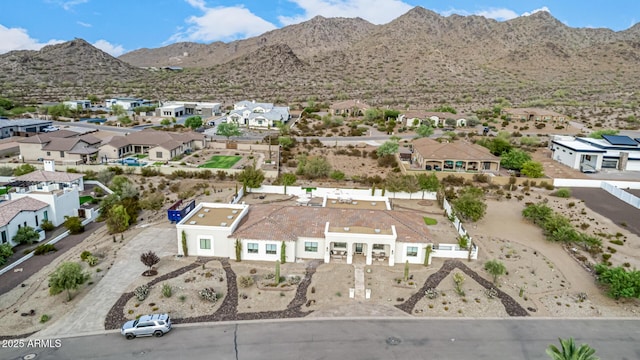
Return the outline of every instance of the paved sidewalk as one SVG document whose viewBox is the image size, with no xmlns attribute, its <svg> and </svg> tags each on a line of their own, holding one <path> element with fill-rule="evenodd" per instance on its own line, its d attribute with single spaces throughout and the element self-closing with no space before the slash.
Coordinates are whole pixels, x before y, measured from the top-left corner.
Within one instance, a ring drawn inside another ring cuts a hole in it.
<svg viewBox="0 0 640 360">
<path fill-rule="evenodd" d="M 33 336 L 39 338 L 53 338 L 66 335 L 78 335 L 84 333 L 103 331 L 106 315 L 117 300 L 130 284 L 139 277 L 146 268 L 139 259 L 141 253 L 152 250 L 161 258 L 176 253 L 176 233 L 175 228 L 151 227 L 146 229 L 128 242 L 118 253 L 118 257 L 111 268 L 89 293 L 76 303 L 73 310 L 51 325 Z"/>
<path fill-rule="evenodd" d="M 355 280 L 354 278 L 355 294 L 355 299 L 365 299 L 365 281 L 364 268 L 364 264 L 354 264 L 354 268 L 355 268 L 354 272 Z"/>
</svg>

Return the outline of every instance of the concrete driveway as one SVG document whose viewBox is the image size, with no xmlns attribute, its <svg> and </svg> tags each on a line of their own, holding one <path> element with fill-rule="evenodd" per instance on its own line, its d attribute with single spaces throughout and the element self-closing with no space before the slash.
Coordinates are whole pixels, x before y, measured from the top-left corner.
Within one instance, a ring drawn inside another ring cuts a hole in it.
<svg viewBox="0 0 640 360">
<path fill-rule="evenodd" d="M 140 261 L 140 254 L 152 249 L 160 258 L 177 253 L 177 248 L 175 228 L 166 227 L 149 227 L 132 239 L 119 251 L 118 256 L 111 268 L 89 293 L 76 303 L 73 309 L 57 321 L 33 336 L 39 338 L 50 338 L 103 331 L 106 316 L 113 305 L 132 282 L 138 278 L 146 268 Z"/>
</svg>

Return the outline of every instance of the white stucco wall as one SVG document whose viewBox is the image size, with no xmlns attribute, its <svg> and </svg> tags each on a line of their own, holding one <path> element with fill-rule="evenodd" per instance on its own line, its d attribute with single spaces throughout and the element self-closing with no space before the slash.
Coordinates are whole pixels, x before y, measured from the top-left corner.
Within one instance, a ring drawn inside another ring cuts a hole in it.
<svg viewBox="0 0 640 360">
<path fill-rule="evenodd" d="M 58 191 L 51 193 L 32 192 L 18 193 L 20 192 L 11 193 L 11 198 L 14 199 L 22 198 L 27 196 L 44 202 L 48 204 L 50 208 L 48 214 L 48 218 L 56 227 L 65 222 L 65 216 L 77 216 L 77 210 L 80 206 L 78 187 L 75 186 L 70 188 L 65 188 L 63 192 Z"/>
<path fill-rule="evenodd" d="M 7 237 L 8 243 L 14 246 L 18 245 L 13 241 L 13 238 L 16 234 L 18 230 L 18 224 L 22 227 L 26 225 L 35 229 L 39 228 L 45 218 L 44 215 L 45 211 L 52 212 L 49 206 L 37 211 L 24 211 L 19 213 L 5 226 L 0 228 L 0 232 L 5 230 L 7 233 Z M 41 238 L 38 240 L 42 240 L 42 236 Z"/>
</svg>

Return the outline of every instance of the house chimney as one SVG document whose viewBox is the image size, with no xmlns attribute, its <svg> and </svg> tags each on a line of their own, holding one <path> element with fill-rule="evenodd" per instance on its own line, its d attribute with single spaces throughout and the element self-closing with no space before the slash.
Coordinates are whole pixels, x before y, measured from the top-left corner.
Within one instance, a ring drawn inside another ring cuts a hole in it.
<svg viewBox="0 0 640 360">
<path fill-rule="evenodd" d="M 55 172 L 55 161 L 53 160 L 44 160 L 43 162 L 44 166 L 44 170 L 47 171 Z"/>
</svg>

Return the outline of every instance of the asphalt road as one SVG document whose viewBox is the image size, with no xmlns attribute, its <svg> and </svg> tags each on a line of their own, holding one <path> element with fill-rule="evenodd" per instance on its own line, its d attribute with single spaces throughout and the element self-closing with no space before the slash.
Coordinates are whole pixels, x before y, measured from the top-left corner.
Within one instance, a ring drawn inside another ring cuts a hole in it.
<svg viewBox="0 0 640 360">
<path fill-rule="evenodd" d="M 23 359 L 25 355 L 35 354 L 37 359 L 269 359 L 444 359 L 448 360 L 465 359 L 549 359 L 545 352 L 547 345 L 558 343 L 558 337 L 574 337 L 578 344 L 586 343 L 596 349 L 596 355 L 603 359 L 640 359 L 640 320 L 560 320 L 526 319 L 464 320 L 452 319 L 334 319 L 330 320 L 304 320 L 265 322 L 222 323 L 199 326 L 180 326 L 162 338 L 144 338 L 125 340 L 118 332 L 73 338 L 63 338 L 44 347 L 25 347 L 9 349 L 7 345 L 21 345 L 6 343 L 0 350 L 0 359 Z"/>
</svg>

